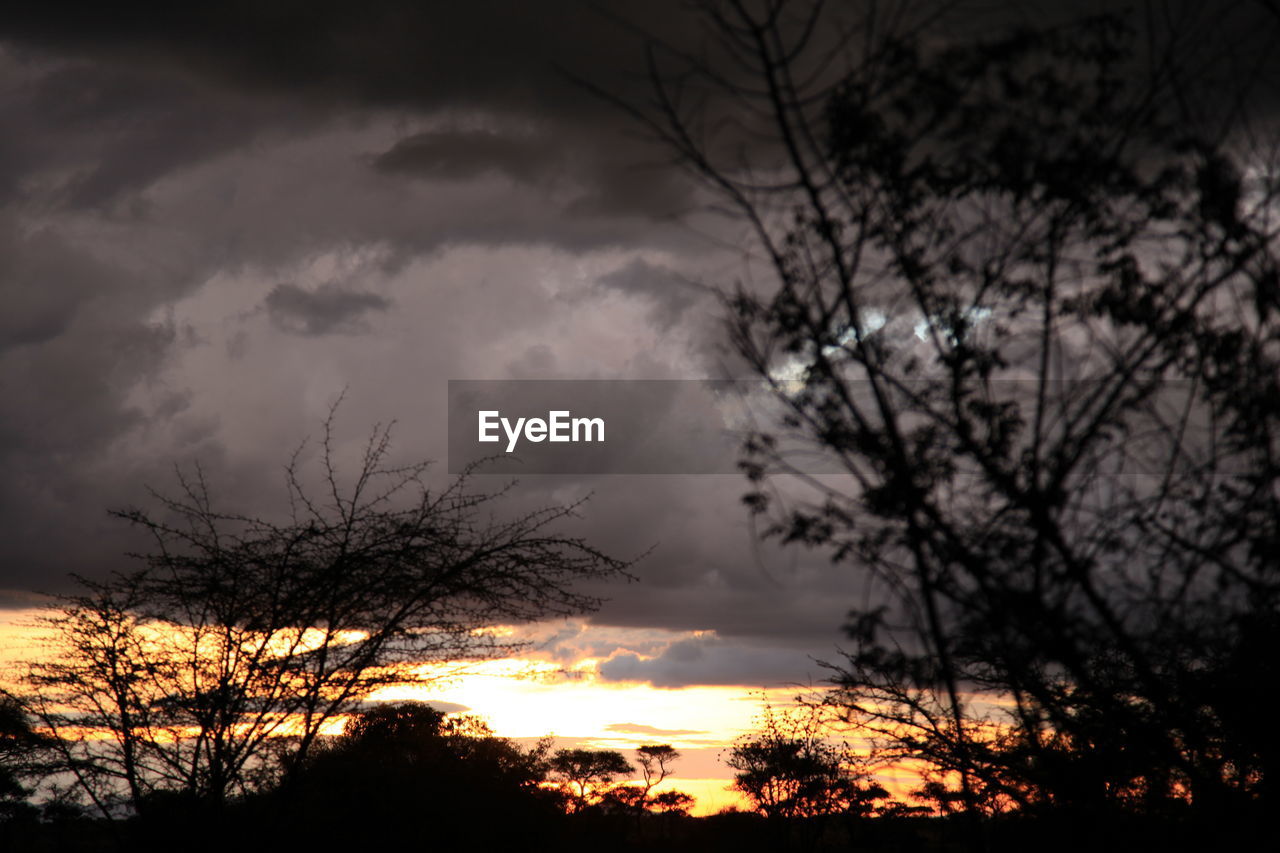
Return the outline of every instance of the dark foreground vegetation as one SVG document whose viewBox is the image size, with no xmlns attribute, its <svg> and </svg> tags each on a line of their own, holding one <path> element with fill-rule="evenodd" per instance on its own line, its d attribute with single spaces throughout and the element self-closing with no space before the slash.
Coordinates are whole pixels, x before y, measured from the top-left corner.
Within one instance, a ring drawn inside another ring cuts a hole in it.
<svg viewBox="0 0 1280 853">
<path fill-rule="evenodd" d="M 1225 849 L 1251 833 L 1274 803 L 1279 739 L 1267 709 L 1280 635 L 1280 143 L 1275 116 L 1275 4 L 1156 2 L 1080 9 L 1049 4 L 727 2 L 704 4 L 705 49 L 695 53 L 653 43 L 651 99 L 618 103 L 651 132 L 752 239 L 751 275 L 724 296 L 734 345 L 786 414 L 750 440 L 744 468 L 757 488 L 745 499 L 771 537 L 820 552 L 865 580 L 865 596 L 847 615 L 848 650 L 832 667 L 831 708 L 883 758 L 913 762 L 936 809 L 967 815 L 954 825 L 968 849 L 1115 846 Z M 843 477 L 789 477 L 815 451 Z"/>
<path fill-rule="evenodd" d="M 655 793 L 652 788 L 668 776 L 679 753 L 666 745 L 637 749 L 642 781 L 616 783 L 617 777 L 635 770 L 617 751 L 550 750 L 548 741 L 527 749 L 495 735 L 473 718 L 448 716 L 426 705 L 407 703 L 380 706 L 356 716 L 343 735 L 327 740 L 290 776 L 265 781 L 252 793 L 218 803 L 177 792 L 154 792 L 130 816 L 109 820 L 61 800 L 37 806 L 25 801 L 15 772 L 0 779 L 5 791 L 0 821 L 0 850 L 31 851 L 145 851 L 447 849 L 493 850 L 892 851 L 939 853 L 972 849 L 972 826 L 963 812 L 940 816 L 927 808 L 894 801 L 876 783 L 849 771 L 835 750 L 774 716 L 731 750 L 737 785 L 754 809 L 697 817 L 686 814 L 692 798 L 675 791 Z M 979 828 L 989 851 L 1168 850 L 1206 851 L 1265 844 L 1274 830 L 1261 813 L 1230 825 L 1206 821 L 1193 810 L 1084 812 L 1058 807 L 985 818 Z M 33 768 L 44 745 L 5 704 L 0 742 L 9 768 Z"/>
<path fill-rule="evenodd" d="M 426 849 L 563 851 L 662 850 L 720 853 L 743 851 L 865 851 L 869 853 L 957 853 L 969 849 L 956 819 L 916 817 L 865 819 L 854 824 L 820 819 L 797 820 L 783 826 L 751 813 L 726 813 L 702 817 L 648 818 L 640 824 L 626 815 L 563 816 L 536 826 L 512 827 L 509 838 L 498 839 L 481 828 L 468 832 L 429 807 L 417 809 L 417 818 L 379 827 L 354 825 L 336 838 L 316 841 L 290 837 L 278 842 L 278 825 L 231 818 L 212 831 L 178 813 L 166 824 L 107 827 L 102 820 L 67 818 L 48 823 L 5 824 L 0 831 L 2 849 L 35 853 L 132 850 L 226 850 L 257 851 L 302 850 L 331 851 L 390 849 Z M 1010 819 L 988 827 L 992 853 L 1106 851 L 1210 851 L 1244 849 L 1236 845 L 1258 845 L 1267 850 L 1275 835 L 1243 833 L 1234 827 L 1189 827 L 1164 821 L 1133 820 L 1084 825 L 1067 818 L 1056 820 Z M 486 818 L 493 823 L 506 819 L 495 811 Z"/>
</svg>

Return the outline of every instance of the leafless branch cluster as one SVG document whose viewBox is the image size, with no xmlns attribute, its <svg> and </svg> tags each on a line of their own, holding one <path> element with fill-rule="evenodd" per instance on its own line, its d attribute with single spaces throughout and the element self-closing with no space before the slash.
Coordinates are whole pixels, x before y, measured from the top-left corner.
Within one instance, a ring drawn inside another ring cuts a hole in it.
<svg viewBox="0 0 1280 853">
<path fill-rule="evenodd" d="M 1182 49 L 1187 35 L 1114 15 L 990 30 L 978 37 L 956 35 L 946 4 L 915 8 L 914 18 L 885 19 L 885 4 L 707 3 L 708 52 L 698 56 L 652 47 L 653 101 L 626 105 L 753 233 L 769 286 L 738 288 L 726 297 L 735 347 L 789 409 L 785 422 L 749 441 L 744 467 L 755 485 L 747 501 L 783 540 L 824 548 L 867 578 L 869 603 L 850 614 L 851 651 L 836 669 L 834 701 L 890 754 L 929 762 L 969 813 L 1050 803 L 1084 807 L 1243 807 L 1264 799 L 1271 740 L 1250 707 L 1258 699 L 1244 660 L 1280 635 L 1280 336 L 1274 152 L 1234 91 L 1208 105 Z M 795 500 L 774 474 L 790 471 L 779 434 L 802 437 L 840 463 L 843 478 L 806 478 L 814 497 Z"/>
<path fill-rule="evenodd" d="M 43 621 L 50 645 L 25 673 L 25 706 L 60 749 L 62 769 L 103 814 L 142 810 L 156 793 L 173 792 L 218 804 L 273 775 L 289 772 L 335 724 L 379 688 L 429 679 L 422 665 L 510 653 L 515 646 L 490 628 L 592 609 L 596 600 L 575 590 L 577 581 L 623 573 L 625 564 L 553 528 L 574 514 L 576 507 L 553 507 L 502 520 L 489 513 L 504 492 L 477 492 L 465 475 L 439 490 L 427 488 L 424 465 L 390 466 L 391 429 L 375 429 L 352 482 L 345 482 L 334 457 L 331 411 L 319 456 L 322 490 L 307 487 L 300 453 L 286 467 L 292 513 L 283 524 L 219 510 L 201 471 L 181 477 L 178 497 L 162 497 L 157 511 L 130 510 L 117 515 L 149 531 L 154 544 L 139 570 L 101 580 L 80 579 L 81 592 L 61 598 Z"/>
</svg>

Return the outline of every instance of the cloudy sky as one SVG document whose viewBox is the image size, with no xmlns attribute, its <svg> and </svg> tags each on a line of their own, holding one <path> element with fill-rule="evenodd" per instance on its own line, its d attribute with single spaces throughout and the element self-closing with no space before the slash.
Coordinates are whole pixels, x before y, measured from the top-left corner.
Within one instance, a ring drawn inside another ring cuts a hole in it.
<svg viewBox="0 0 1280 853">
<path fill-rule="evenodd" d="M 449 379 L 650 379 L 737 376 L 709 289 L 730 285 L 745 272 L 736 226 L 707 216 L 704 197 L 622 113 L 589 92 L 582 80 L 632 99 L 644 95 L 644 52 L 635 28 L 693 47 L 703 36 L 679 3 L 561 1 L 443 3 L 310 1 L 125 7 L 98 3 L 13 4 L 0 14 L 0 605 L 15 611 L 31 604 L 33 592 L 64 590 L 68 572 L 92 575 L 121 566 L 136 539 L 107 509 L 149 504 L 148 488 L 171 489 L 174 467 L 200 462 L 224 506 L 257 516 L 279 512 L 286 498 L 282 465 L 346 389 L 337 424 L 339 453 L 354 453 L 375 423 L 395 420 L 398 459 L 444 458 Z M 822 555 L 760 546 L 739 501 L 746 482 L 735 476 L 526 477 L 516 505 L 591 499 L 575 532 L 618 557 L 640 555 L 634 580 L 599 590 L 609 600 L 590 618 L 537 628 L 539 664 L 614 691 L 588 722 L 570 723 L 556 708 L 596 706 L 545 686 L 457 689 L 448 698 L 495 715 L 515 702 L 543 709 L 499 722 L 499 730 L 530 737 L 557 726 L 564 737 L 673 739 L 708 751 L 750 720 L 749 688 L 822 678 L 813 658 L 833 658 L 843 614 L 863 588 L 854 571 L 831 567 Z"/>
<path fill-rule="evenodd" d="M 674 41 L 699 37 L 678 4 L 610 3 L 606 15 L 583 1 L 390 3 L 172 4 L 140 15 L 94 3 L 8 8 L 0 25 L 0 602 L 15 613 L 38 593 L 65 590 L 67 573 L 97 574 L 122 566 L 139 541 L 107 509 L 152 504 L 146 489 L 172 490 L 175 467 L 201 463 L 224 507 L 267 517 L 285 506 L 283 463 L 346 389 L 337 424 L 340 454 L 354 452 L 376 422 L 395 420 L 398 458 L 444 460 L 448 379 L 704 378 L 735 373 L 708 288 L 730 285 L 743 269 L 734 227 L 703 216 L 704 200 L 619 111 L 588 92 L 574 77 L 632 97 L 642 91 L 643 45 L 621 19 Z M 756 545 L 742 504 L 743 479 L 723 476 L 526 477 L 516 505 L 591 499 L 575 532 L 618 557 L 639 556 L 634 580 L 601 588 L 605 606 L 586 619 L 540 628 L 534 658 L 617 694 L 576 723 L 563 710 L 598 706 L 541 682 L 498 688 L 455 685 L 440 695 L 489 715 L 505 733 L 619 741 L 674 740 L 702 755 L 685 774 L 709 776 L 720 744 L 751 721 L 751 688 L 821 679 L 814 657 L 831 657 L 858 580 L 817 556 Z M 515 703 L 517 719 L 496 718 Z"/>
<path fill-rule="evenodd" d="M 131 16 L 88 3 L 78 15 L 11 13 L 0 42 L 0 354 L 0 583 L 12 604 L 30 590 L 58 590 L 67 572 L 91 574 L 119 566 L 133 539 L 106 510 L 149 502 L 146 488 L 171 489 L 174 466 L 201 462 L 225 505 L 266 516 L 283 506 L 283 464 L 345 389 L 338 427 L 340 445 L 353 450 L 376 423 L 394 419 L 401 458 L 444 458 L 448 379 L 702 378 L 734 372 L 708 288 L 731 284 L 743 260 L 723 246 L 732 226 L 702 222 L 702 199 L 625 116 L 574 81 L 576 77 L 624 93 L 639 93 L 642 43 L 616 16 L 677 40 L 697 32 L 672 4 L 656 18 L 647 3 L 609 4 L 609 14 L 568 0 L 539 4 L 293 3 L 235 5 L 236 12 L 185 9 Z M 634 583 L 617 585 L 592 624 L 713 633 L 658 660 L 619 656 L 605 670 L 665 685 L 805 679 L 806 653 L 831 648 L 851 583 L 818 560 L 755 546 L 738 500 L 746 484 L 735 476 L 535 478 L 521 484 L 527 501 L 559 502 L 593 494 L 579 532 L 621 557 L 647 552 Z"/>
</svg>

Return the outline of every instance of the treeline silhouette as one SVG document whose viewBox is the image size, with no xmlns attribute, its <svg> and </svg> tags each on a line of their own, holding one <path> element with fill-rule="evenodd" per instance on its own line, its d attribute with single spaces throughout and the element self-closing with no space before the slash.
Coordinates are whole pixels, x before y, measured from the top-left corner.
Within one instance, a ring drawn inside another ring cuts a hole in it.
<svg viewBox="0 0 1280 853">
<path fill-rule="evenodd" d="M 47 737 L 35 732 L 14 702 L 0 704 L 0 849 L 31 851 L 166 850 L 346 850 L 435 848 L 489 850 L 921 851 L 965 850 L 969 843 L 962 813 L 929 807 L 927 783 L 906 802 L 891 797 L 869 772 L 873 763 L 832 741 L 822 705 L 780 711 L 767 705 L 757 729 L 739 738 L 727 758 L 748 808 L 696 818 L 686 812 L 694 799 L 676 790 L 652 791 L 671 775 L 680 753 L 664 743 L 637 748 L 640 781 L 626 780 L 635 769 L 620 751 L 552 748 L 550 737 L 528 748 L 496 735 L 475 717 L 448 714 L 420 702 L 384 703 L 355 714 L 341 735 L 324 739 L 296 769 L 256 780 L 252 792 L 218 802 L 189 791 L 153 791 L 129 814 L 107 819 L 61 798 L 34 805 L 21 782 L 55 767 L 41 762 L 51 749 Z M 987 820 L 984 828 L 987 847 L 993 851 L 1164 850 L 1213 850 L 1266 840 L 1270 828 L 1173 820 L 1165 807 L 1148 813 L 1135 809 L 1090 815 L 1086 823 L 1072 809 L 1013 812 Z"/>
</svg>

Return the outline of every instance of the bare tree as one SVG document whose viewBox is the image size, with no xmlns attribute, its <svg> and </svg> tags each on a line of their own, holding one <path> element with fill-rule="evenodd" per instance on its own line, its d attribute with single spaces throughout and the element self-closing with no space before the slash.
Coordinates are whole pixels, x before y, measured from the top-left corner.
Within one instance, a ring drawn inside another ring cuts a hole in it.
<svg viewBox="0 0 1280 853">
<path fill-rule="evenodd" d="M 471 659 L 510 651 L 515 647 L 486 628 L 591 609 L 597 601 L 573 589 L 580 580 L 620 574 L 625 566 L 578 539 L 553 532 L 576 508 L 548 508 L 501 521 L 489 513 L 503 493 L 474 491 L 465 475 L 437 491 L 425 485 L 426 464 L 390 466 L 391 429 L 375 429 L 352 482 L 344 483 L 332 448 L 333 411 L 324 424 L 319 493 L 307 487 L 299 453 L 286 468 L 291 515 L 282 523 L 226 512 L 216 506 L 202 472 L 181 479 L 179 497 L 159 497 L 161 510 L 116 513 L 152 534 L 155 549 L 142 557 L 143 568 L 100 581 L 80 578 L 81 592 L 61 597 L 42 621 L 52 637 L 50 654 L 31 662 L 25 674 L 24 707 L 55 740 L 64 770 L 103 815 L 143 811 L 154 795 L 175 791 L 212 806 L 298 766 L 320 738 L 377 689 L 427 679 L 422 664 Z"/>
<path fill-rule="evenodd" d="M 1041 805 L 1156 810 L 1190 804 L 1217 815 L 1266 800 L 1276 751 L 1251 705 L 1259 700 L 1240 667 L 1249 650 L 1280 637 L 1280 325 L 1280 268 L 1276 256 L 1276 148 L 1246 117 L 1240 92 L 1218 92 L 1212 105 L 1197 100 L 1200 68 L 1179 53 L 1187 35 L 1147 26 L 1140 41 L 1129 21 L 1108 15 L 962 37 L 926 17 L 889 19 L 882 4 L 706 3 L 707 55 L 652 46 L 653 103 L 623 105 L 659 137 L 753 235 L 763 281 L 728 295 L 733 344 L 787 410 L 785 421 L 748 443 L 749 503 L 785 541 L 828 549 L 867 579 L 866 604 L 850 614 L 851 651 L 835 673 L 835 702 L 891 756 L 922 760 L 936 770 L 935 785 L 970 813 Z M 814 491 L 803 497 L 773 475 L 795 472 L 784 437 L 821 450 L 843 476 L 799 478 Z"/>
</svg>

